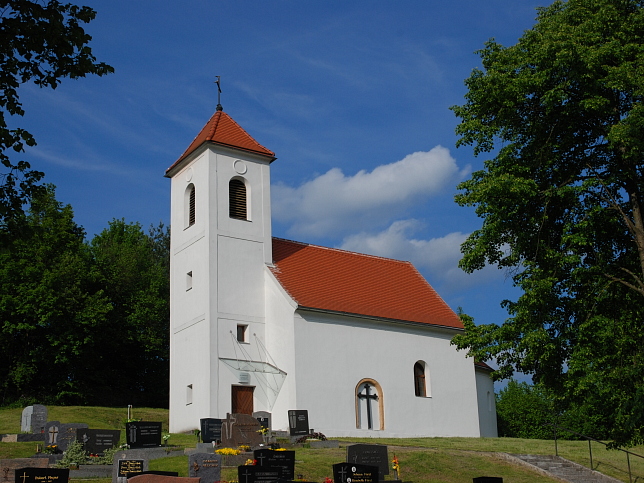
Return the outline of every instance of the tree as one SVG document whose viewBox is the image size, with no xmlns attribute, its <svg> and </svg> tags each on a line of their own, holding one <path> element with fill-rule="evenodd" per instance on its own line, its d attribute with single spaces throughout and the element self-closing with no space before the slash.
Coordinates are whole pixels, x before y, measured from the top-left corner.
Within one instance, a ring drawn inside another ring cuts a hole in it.
<svg viewBox="0 0 644 483">
<path fill-rule="evenodd" d="M 88 250 L 84 242 L 84 230 L 74 222 L 72 208 L 56 201 L 53 187 L 49 185 L 33 199 L 26 214 L 12 219 L 8 228 L 15 228 L 19 235 L 11 236 L 11 240 L 0 253 L 0 344 L 3 348 L 0 383 L 3 392 L 2 403 L 9 403 L 23 397 L 31 401 L 58 403 L 82 403 L 92 391 L 84 376 L 85 367 L 92 366 L 95 353 L 99 351 L 97 336 L 105 325 L 111 308 L 93 272 Z"/>
<path fill-rule="evenodd" d="M 22 207 L 37 189 L 37 184 L 44 174 L 31 168 L 26 161 L 11 161 L 7 151 L 23 152 L 25 146 L 35 146 L 35 140 L 29 132 L 20 128 L 9 128 L 7 116 L 20 116 L 24 115 L 18 92 L 20 85 L 32 81 L 38 86 L 56 88 L 64 77 L 75 79 L 90 74 L 103 75 L 113 72 L 113 68 L 104 63 L 97 63 L 88 44 L 91 38 L 80 25 L 94 20 L 96 12 L 88 7 L 61 3 L 56 0 L 0 0 L 0 162 L 6 170 L 0 173 L 0 224 L 22 212 Z"/>
<path fill-rule="evenodd" d="M 164 408 L 168 403 L 169 353 L 169 230 L 161 224 L 157 227 L 151 227 L 149 234 L 145 233 L 139 223 L 127 223 L 123 220 L 112 220 L 106 229 L 92 239 L 90 247 L 95 267 L 100 276 L 100 283 L 112 309 L 108 316 L 108 322 L 100 334 L 101 353 L 95 356 L 103 359 L 102 369 L 94 380 L 94 397 L 111 405 L 124 404 L 151 405 Z"/>
<path fill-rule="evenodd" d="M 466 104 L 452 108 L 461 121 L 457 129 L 458 145 L 473 145 L 475 154 L 493 153 L 482 169 L 460 185 L 456 200 L 461 206 L 474 206 L 483 223 L 463 244 L 460 266 L 469 273 L 491 263 L 512 273 L 514 283 L 524 291 L 517 301 L 503 301 L 510 316 L 503 324 L 476 325 L 465 316 L 466 333 L 453 341 L 481 361 L 496 359 L 500 368 L 493 374 L 497 379 L 511 377 L 515 370 L 530 374 L 556 396 L 560 404 L 592 404 L 597 413 L 610 418 L 611 433 L 616 445 L 633 445 L 644 441 L 644 222 L 643 210 L 644 110 L 644 2 L 632 0 L 568 0 L 538 10 L 537 23 L 521 37 L 516 45 L 505 48 L 491 39 L 480 52 L 483 69 L 475 69 L 467 81 Z"/>
<path fill-rule="evenodd" d="M 497 396 L 496 406 L 499 436 L 506 437 L 540 439 L 550 439 L 554 434 L 552 428 L 545 424 L 556 422 L 554 406 L 545 389 L 540 386 L 532 386 L 525 382 L 519 382 L 512 378 Z"/>
</svg>

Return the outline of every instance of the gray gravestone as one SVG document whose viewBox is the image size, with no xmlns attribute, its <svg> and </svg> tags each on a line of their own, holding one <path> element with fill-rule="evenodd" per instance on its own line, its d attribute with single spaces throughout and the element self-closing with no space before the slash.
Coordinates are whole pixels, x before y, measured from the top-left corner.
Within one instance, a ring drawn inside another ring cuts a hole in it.
<svg viewBox="0 0 644 483">
<path fill-rule="evenodd" d="M 38 404 L 34 404 L 32 413 L 31 418 L 31 432 L 34 434 L 39 434 L 44 432 L 44 428 L 47 422 L 48 418 L 48 412 L 47 408 L 43 405 Z"/>
<path fill-rule="evenodd" d="M 31 467 L 44 468 L 48 467 L 49 461 L 47 458 L 17 458 L 13 459 L 0 459 L 0 482 L 5 483 L 15 483 L 14 475 L 16 469 Z"/>
<path fill-rule="evenodd" d="M 256 411 L 258 412 L 253 412 L 252 416 L 258 420 L 262 426 L 264 428 L 270 430 L 272 429 L 272 417 L 270 412 L 264 411 Z"/>
<path fill-rule="evenodd" d="M 210 483 L 219 482 L 221 479 L 221 455 L 205 453 L 195 453 L 190 455 L 189 456 L 189 477 L 199 477 L 201 482 L 202 483 Z"/>
<path fill-rule="evenodd" d="M 69 445 L 76 439 L 77 431 L 79 429 L 84 429 L 88 428 L 88 425 L 83 423 L 61 423 L 58 421 L 49 421 L 44 425 L 45 441 L 45 446 L 57 446 L 58 451 L 62 452 L 66 451 Z"/>
<path fill-rule="evenodd" d="M 32 420 L 33 410 L 34 410 L 33 406 L 28 406 L 23 409 L 22 413 L 21 422 L 21 432 L 30 433 L 32 432 Z"/>
<path fill-rule="evenodd" d="M 45 441 L 45 446 L 59 446 L 59 437 L 61 425 L 60 421 L 49 421 L 44 425 Z"/>
<path fill-rule="evenodd" d="M 365 465 L 377 466 L 381 478 L 389 474 L 389 463 L 387 447 L 386 445 L 356 444 L 347 446 L 347 462 Z"/>
<path fill-rule="evenodd" d="M 263 443 L 263 436 L 258 432 L 262 427 L 257 420 L 250 415 L 246 414 L 228 414 L 226 419 L 222 422 L 221 439 L 221 446 L 236 448 L 240 445 L 247 445 L 251 447 L 256 447 Z"/>
</svg>

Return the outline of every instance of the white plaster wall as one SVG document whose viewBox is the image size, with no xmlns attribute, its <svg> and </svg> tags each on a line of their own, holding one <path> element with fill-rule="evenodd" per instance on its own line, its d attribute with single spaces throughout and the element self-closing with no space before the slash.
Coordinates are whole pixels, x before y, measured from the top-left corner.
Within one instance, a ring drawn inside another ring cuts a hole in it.
<svg viewBox="0 0 644 483">
<path fill-rule="evenodd" d="M 288 410 L 296 408 L 296 376 L 297 370 L 294 349 L 295 345 L 294 312 L 298 306 L 285 291 L 266 266 L 264 276 L 266 287 L 266 337 L 264 342 L 269 353 L 279 368 L 287 373 L 282 387 L 273 407 L 265 410 L 272 412 L 272 428 L 280 430 L 288 430 Z"/>
<path fill-rule="evenodd" d="M 199 154 L 171 179 L 171 258 L 170 262 L 171 280 L 170 305 L 170 430 L 174 432 L 186 431 L 198 426 L 198 414 L 207 413 L 210 402 L 210 381 L 218 376 L 212 372 L 209 345 L 209 341 L 212 334 L 210 326 L 211 304 L 208 297 L 212 284 L 208 237 L 211 229 L 210 190 L 208 180 L 211 173 L 209 152 Z M 195 225 L 185 228 L 185 192 L 191 182 L 195 187 Z M 188 384 L 193 384 L 193 404 L 185 404 Z M 192 271 L 192 288 L 187 290 L 187 274 Z"/>
<path fill-rule="evenodd" d="M 450 345 L 450 340 L 456 332 L 429 327 L 421 327 L 311 312 L 301 310 L 295 314 L 295 336 L 297 407 L 288 409 L 308 409 L 311 427 L 329 436 L 404 437 L 421 436 L 456 436 L 479 437 L 479 425 L 475 375 L 472 362 Z M 385 431 L 356 429 L 355 412 L 355 387 L 362 378 L 372 378 L 381 385 L 383 392 Z M 413 366 L 417 360 L 425 361 L 428 367 L 427 378 L 431 386 L 431 397 L 421 398 L 414 395 Z"/>
<path fill-rule="evenodd" d="M 498 437 L 497 421 L 496 414 L 494 388 L 493 382 L 488 371 L 481 369 L 475 367 L 477 393 L 477 397 L 481 437 Z"/>
</svg>

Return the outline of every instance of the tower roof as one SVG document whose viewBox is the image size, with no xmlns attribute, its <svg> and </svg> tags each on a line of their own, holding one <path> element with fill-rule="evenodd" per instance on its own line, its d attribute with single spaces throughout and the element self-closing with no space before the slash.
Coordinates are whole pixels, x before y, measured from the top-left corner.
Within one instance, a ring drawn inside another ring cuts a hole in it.
<svg viewBox="0 0 644 483">
<path fill-rule="evenodd" d="M 283 287 L 301 308 L 305 308 L 428 324 L 462 329 L 463 325 L 460 319 L 415 268 L 410 262 L 401 261 L 273 238 L 273 256 L 275 268 L 270 269 Z"/>
<path fill-rule="evenodd" d="M 175 163 L 166 170 L 166 176 L 186 158 L 199 147 L 205 143 L 210 143 L 244 151 L 269 157 L 272 162 L 275 158 L 275 153 L 266 148 L 260 144 L 252 137 L 236 122 L 226 113 L 222 110 L 217 110 L 186 150 Z"/>
</svg>

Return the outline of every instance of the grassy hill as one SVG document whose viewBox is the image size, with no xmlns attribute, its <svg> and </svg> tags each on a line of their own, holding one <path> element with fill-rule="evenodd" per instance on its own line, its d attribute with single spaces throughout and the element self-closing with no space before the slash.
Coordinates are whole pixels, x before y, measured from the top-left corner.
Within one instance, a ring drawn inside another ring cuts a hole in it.
<svg viewBox="0 0 644 483">
<path fill-rule="evenodd" d="M 341 438 L 341 447 L 356 442 L 388 444 L 390 456 L 397 455 L 400 462 L 402 479 L 416 483 L 443 482 L 447 483 L 470 482 L 477 476 L 502 476 L 504 480 L 519 483 L 557 481 L 509 464 L 495 453 L 554 454 L 554 441 L 505 438 L 423 438 L 389 439 Z M 83 422 L 96 429 L 124 429 L 127 416 L 127 408 L 81 407 L 48 407 L 50 420 L 57 420 L 64 423 Z M 345 460 L 346 450 L 342 447 L 338 449 L 313 450 L 308 448 L 296 448 L 296 473 L 311 481 L 323 481 L 325 476 L 332 477 L 331 465 Z M 593 468 L 626 482 L 628 481 L 626 458 L 624 453 L 606 450 L 600 445 L 593 442 Z M 559 441 L 559 455 L 586 466 L 590 466 L 588 443 L 576 441 Z M 0 409 L 0 433 L 19 433 L 22 409 Z M 28 457 L 35 452 L 35 443 L 0 443 L 0 458 Z M 151 461 L 150 467 L 157 470 L 178 471 L 181 476 L 187 476 L 187 455 Z M 133 408 L 132 417 L 149 421 L 161 421 L 166 432 L 168 427 L 168 411 L 163 409 Z M 168 444 L 184 447 L 194 447 L 196 440 L 193 434 L 172 434 Z M 644 460 L 631 457 L 631 465 L 634 476 L 641 482 L 644 478 Z M 236 468 L 224 468 L 221 478 L 228 481 L 237 480 Z M 632 449 L 634 453 L 644 454 L 644 446 Z M 107 483 L 111 480 L 92 480 L 93 483 Z"/>
</svg>

